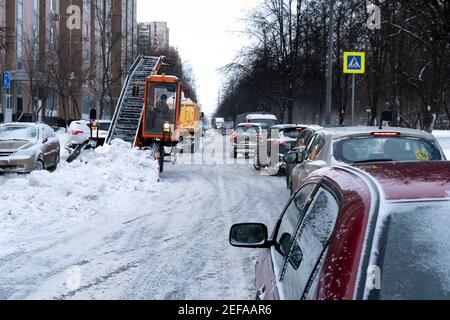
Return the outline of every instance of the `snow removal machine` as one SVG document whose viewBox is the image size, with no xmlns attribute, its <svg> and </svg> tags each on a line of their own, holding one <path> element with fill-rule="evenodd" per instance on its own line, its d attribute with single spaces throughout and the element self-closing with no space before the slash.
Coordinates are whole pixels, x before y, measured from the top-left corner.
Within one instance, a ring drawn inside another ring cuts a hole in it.
<svg viewBox="0 0 450 320">
<path fill-rule="evenodd" d="M 166 155 L 165 147 L 173 149 L 180 140 L 180 111 L 182 101 L 189 99 L 189 91 L 176 76 L 170 75 L 172 64 L 164 57 L 139 56 L 133 64 L 125 81 L 119 98 L 116 107 L 106 139 L 106 144 L 111 144 L 112 140 L 119 139 L 129 143 L 134 147 L 144 150 L 152 150 L 155 158 L 159 163 L 160 173 L 164 167 L 164 159 Z M 89 139 L 81 145 L 70 155 L 68 162 L 74 161 L 80 155 L 83 150 L 99 147 L 98 139 L 95 135 L 97 114 L 94 108 L 90 115 L 91 134 Z"/>
<path fill-rule="evenodd" d="M 162 71 L 170 71 L 170 66 L 165 57 L 154 57 L 140 56 L 132 67 L 121 94 L 106 141 L 108 143 L 115 139 L 121 139 L 131 143 L 135 147 L 145 150 L 151 149 L 155 157 L 159 162 L 160 172 L 164 170 L 165 147 L 172 148 L 178 144 L 180 137 L 180 110 L 182 101 L 189 98 L 189 91 L 176 76 L 166 74 Z"/>
</svg>

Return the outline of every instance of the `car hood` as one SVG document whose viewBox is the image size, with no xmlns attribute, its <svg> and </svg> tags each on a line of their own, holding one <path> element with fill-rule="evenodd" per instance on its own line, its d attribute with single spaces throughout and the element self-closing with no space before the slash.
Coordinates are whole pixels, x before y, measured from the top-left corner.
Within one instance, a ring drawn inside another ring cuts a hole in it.
<svg viewBox="0 0 450 320">
<path fill-rule="evenodd" d="M 0 150 L 4 150 L 15 151 L 27 149 L 32 147 L 33 145 L 34 147 L 34 143 L 29 141 L 0 141 Z"/>
</svg>

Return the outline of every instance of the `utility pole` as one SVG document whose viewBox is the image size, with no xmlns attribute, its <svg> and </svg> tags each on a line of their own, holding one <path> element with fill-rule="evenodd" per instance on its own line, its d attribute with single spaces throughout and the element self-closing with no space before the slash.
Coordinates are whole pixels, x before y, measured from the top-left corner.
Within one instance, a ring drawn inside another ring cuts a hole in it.
<svg viewBox="0 0 450 320">
<path fill-rule="evenodd" d="M 334 29 L 334 6 L 335 0 L 330 0 L 330 7 L 329 36 L 329 42 L 328 61 L 327 78 L 326 99 L 326 103 L 325 126 L 331 126 L 331 114 L 332 96 L 333 64 L 333 51 Z"/>
</svg>

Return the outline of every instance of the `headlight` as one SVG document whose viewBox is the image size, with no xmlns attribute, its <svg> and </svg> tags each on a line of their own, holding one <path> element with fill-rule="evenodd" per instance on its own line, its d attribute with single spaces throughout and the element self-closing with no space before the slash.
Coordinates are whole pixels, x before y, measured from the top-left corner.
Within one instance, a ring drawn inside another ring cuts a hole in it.
<svg viewBox="0 0 450 320">
<path fill-rule="evenodd" d="M 171 127 L 170 123 L 165 123 L 164 126 L 164 131 L 166 132 L 170 132 L 171 128 Z"/>
</svg>

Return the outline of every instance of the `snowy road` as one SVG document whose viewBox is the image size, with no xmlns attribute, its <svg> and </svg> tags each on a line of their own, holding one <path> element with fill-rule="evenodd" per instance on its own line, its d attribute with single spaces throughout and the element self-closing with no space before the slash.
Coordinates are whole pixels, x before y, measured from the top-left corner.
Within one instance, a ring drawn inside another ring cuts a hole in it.
<svg viewBox="0 0 450 320">
<path fill-rule="evenodd" d="M 272 227 L 288 198 L 284 178 L 263 176 L 241 158 L 239 164 L 193 165 L 189 163 L 190 155 L 184 155 L 179 160 L 180 164 L 172 165 L 168 161 L 160 182 L 149 186 L 138 184 L 130 191 L 128 179 L 124 179 L 112 190 L 115 202 L 100 193 L 92 191 L 70 194 L 84 200 L 89 206 L 74 208 L 60 205 L 61 199 L 42 199 L 42 204 L 36 198 L 6 214 L 7 206 L 13 206 L 11 192 L 20 192 L 21 188 L 31 188 L 39 176 L 0 177 L 0 211 L 0 233 L 0 299 L 254 299 L 254 259 L 259 251 L 232 248 L 228 243 L 229 228 L 233 223 L 254 221 L 263 222 Z M 207 157 L 220 163 L 225 157 L 220 150 L 223 143 L 222 137 L 218 137 L 204 150 Z M 55 209 L 55 214 L 43 219 L 34 217 L 30 222 L 21 215 L 27 215 L 26 208 L 34 215 L 38 206 Z M 90 177 L 87 170 L 80 170 L 81 180 L 88 183 L 80 189 L 89 188 Z M 65 170 L 77 170 L 63 166 L 55 174 L 65 174 Z M 20 184 L 10 179 L 23 180 Z M 72 211 L 70 215 L 59 210 Z M 112 180 L 110 172 L 106 180 Z M 107 206 L 103 201 L 113 202 Z M 73 213 L 82 210 L 80 214 Z"/>
</svg>

